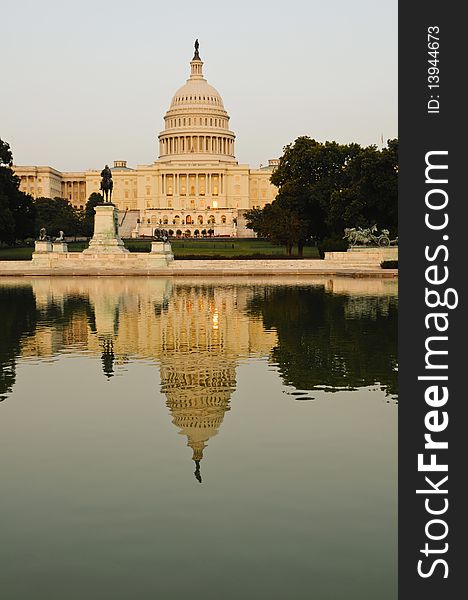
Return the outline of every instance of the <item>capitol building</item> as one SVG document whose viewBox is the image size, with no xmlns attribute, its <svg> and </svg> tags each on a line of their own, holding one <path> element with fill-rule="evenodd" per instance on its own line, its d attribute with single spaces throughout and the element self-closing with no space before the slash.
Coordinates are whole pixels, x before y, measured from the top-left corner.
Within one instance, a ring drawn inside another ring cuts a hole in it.
<svg viewBox="0 0 468 600">
<path fill-rule="evenodd" d="M 229 127 L 230 118 L 218 91 L 208 83 L 203 74 L 203 65 L 196 42 L 194 56 L 190 63 L 190 75 L 185 84 L 176 91 L 164 119 L 164 130 L 159 133 L 159 157 L 151 164 L 129 168 L 125 160 L 115 160 L 112 170 L 114 185 L 112 200 L 120 212 L 121 233 L 123 237 L 152 236 L 155 229 L 165 228 L 177 236 L 197 236 L 211 229 L 216 236 L 252 237 L 253 233 L 246 228 L 244 214 L 245 210 L 272 202 L 278 190 L 269 182 L 271 174 L 278 161 L 270 160 L 267 166 L 252 170 L 247 164 L 239 164 L 235 157 L 235 134 Z M 76 207 L 84 207 L 91 193 L 100 191 L 101 168 L 82 172 L 61 172 L 48 166 L 14 166 L 15 172 L 21 181 L 20 189 L 34 197 L 66 198 Z"/>
</svg>

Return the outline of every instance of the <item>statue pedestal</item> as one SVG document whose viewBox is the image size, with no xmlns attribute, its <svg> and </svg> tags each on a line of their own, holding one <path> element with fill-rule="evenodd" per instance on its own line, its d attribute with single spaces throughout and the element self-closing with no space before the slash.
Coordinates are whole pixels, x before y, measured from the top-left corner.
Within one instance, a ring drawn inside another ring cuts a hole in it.
<svg viewBox="0 0 468 600">
<path fill-rule="evenodd" d="M 67 243 L 66 243 L 62 241 L 54 241 L 52 245 L 53 247 L 53 252 L 55 253 L 59 252 L 60 253 L 64 253 L 68 252 L 68 248 Z"/>
<path fill-rule="evenodd" d="M 174 255 L 173 257 L 171 245 L 169 242 L 157 241 L 153 241 L 151 245 L 151 256 L 158 255 L 164 256 L 168 262 L 174 260 Z"/>
<path fill-rule="evenodd" d="M 398 246 L 380 247 L 372 247 L 360 246 L 351 248 L 344 252 L 325 252 L 325 261 L 333 262 L 342 267 L 357 268 L 361 267 L 370 268 L 380 268 L 381 263 L 385 261 L 398 260 Z"/>
<path fill-rule="evenodd" d="M 83 254 L 120 254 L 129 252 L 125 247 L 123 242 L 119 235 L 118 209 L 111 203 L 95 206 L 94 233 L 88 248 L 83 251 Z"/>
<path fill-rule="evenodd" d="M 35 253 L 43 253 L 52 252 L 52 244 L 50 241 L 46 240 L 39 240 L 35 241 Z"/>
</svg>

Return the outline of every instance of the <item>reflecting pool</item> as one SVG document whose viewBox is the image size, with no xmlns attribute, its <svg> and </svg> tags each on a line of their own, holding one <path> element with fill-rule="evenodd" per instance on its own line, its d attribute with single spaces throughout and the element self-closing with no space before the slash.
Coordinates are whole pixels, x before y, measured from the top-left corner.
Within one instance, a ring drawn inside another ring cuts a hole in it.
<svg viewBox="0 0 468 600">
<path fill-rule="evenodd" d="M 0 549 L 2 596 L 8 600 L 235 599 L 396 600 L 397 392 L 397 289 L 395 280 L 336 278 L 199 278 L 51 278 L 0 278 L 0 441 L 2 543 Z"/>
</svg>

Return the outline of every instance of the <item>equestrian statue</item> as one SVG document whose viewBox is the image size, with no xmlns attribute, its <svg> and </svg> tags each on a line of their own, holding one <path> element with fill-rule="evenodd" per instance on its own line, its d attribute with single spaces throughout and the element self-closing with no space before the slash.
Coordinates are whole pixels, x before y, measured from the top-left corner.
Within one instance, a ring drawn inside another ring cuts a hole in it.
<svg viewBox="0 0 468 600">
<path fill-rule="evenodd" d="M 113 185 L 112 174 L 111 170 L 107 164 L 101 172 L 101 179 L 100 188 L 103 193 L 104 201 L 106 203 L 112 203 L 112 195 Z"/>
</svg>

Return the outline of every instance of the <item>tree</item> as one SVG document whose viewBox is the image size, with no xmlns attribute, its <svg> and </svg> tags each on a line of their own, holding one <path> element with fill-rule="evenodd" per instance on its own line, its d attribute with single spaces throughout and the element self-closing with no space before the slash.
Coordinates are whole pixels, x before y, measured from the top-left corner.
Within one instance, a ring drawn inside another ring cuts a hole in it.
<svg viewBox="0 0 468 600">
<path fill-rule="evenodd" d="M 104 201 L 102 195 L 99 193 L 93 192 L 89 197 L 85 208 L 84 215 L 84 219 L 82 227 L 83 234 L 88 237 L 92 237 L 94 231 L 94 227 L 95 207 L 98 205 L 103 204 Z"/>
<path fill-rule="evenodd" d="M 58 236 L 60 230 L 62 230 L 68 235 L 76 235 L 80 228 L 80 225 L 77 213 L 69 200 L 62 198 L 54 198 L 40 197 L 35 200 L 36 214 L 36 234 L 43 226 L 49 235 Z"/>
<path fill-rule="evenodd" d="M 328 218 L 332 194 L 346 187 L 347 179 L 346 166 L 350 160 L 360 152 L 362 148 L 357 144 L 342 145 L 335 142 L 328 142 L 322 143 L 304 136 L 297 138 L 295 142 L 286 147 L 276 170 L 272 173 L 271 182 L 278 187 L 278 199 L 283 200 L 283 205 L 291 208 L 304 223 L 309 237 L 321 239 L 326 235 L 333 233 L 333 227 Z"/>
<path fill-rule="evenodd" d="M 288 255 L 292 255 L 292 248 L 297 241 L 301 240 L 307 236 L 307 231 L 304 226 L 304 221 L 298 218 L 297 212 L 283 200 L 276 199 L 272 204 L 268 204 L 262 209 L 256 208 L 246 211 L 245 216 L 247 223 L 247 227 L 254 230 L 259 236 L 270 240 L 272 243 L 285 246 Z"/>
<path fill-rule="evenodd" d="M 374 146 L 363 148 L 361 152 L 351 159 L 346 167 L 348 182 L 346 188 L 339 190 L 332 195 L 330 206 L 329 220 L 340 232 L 346 227 L 362 226 L 367 227 L 375 224 L 389 229 L 392 235 L 396 235 L 398 222 L 398 139 L 387 141 L 388 146 L 380 151 Z"/>
<path fill-rule="evenodd" d="M 370 226 L 375 223 L 394 231 L 397 225 L 397 140 L 389 140 L 387 148 L 379 152 L 375 146 L 363 148 L 356 144 L 341 145 L 335 142 L 321 143 L 307 137 L 298 137 L 294 143 L 286 146 L 277 168 L 272 174 L 271 181 L 278 189 L 278 195 L 273 202 L 262 209 L 253 209 L 246 212 L 247 226 L 261 236 L 271 239 L 274 243 L 286 245 L 289 252 L 293 245 L 298 245 L 298 256 L 302 255 L 303 246 L 312 238 L 319 240 L 329 237 L 342 237 L 344 226 Z"/>
<path fill-rule="evenodd" d="M 32 197 L 19 190 L 20 180 L 14 173 L 12 169 L 13 159 L 9 144 L 0 139 L 0 242 L 12 244 L 17 240 L 33 236 L 34 232 L 34 225 L 35 211 Z"/>
</svg>

